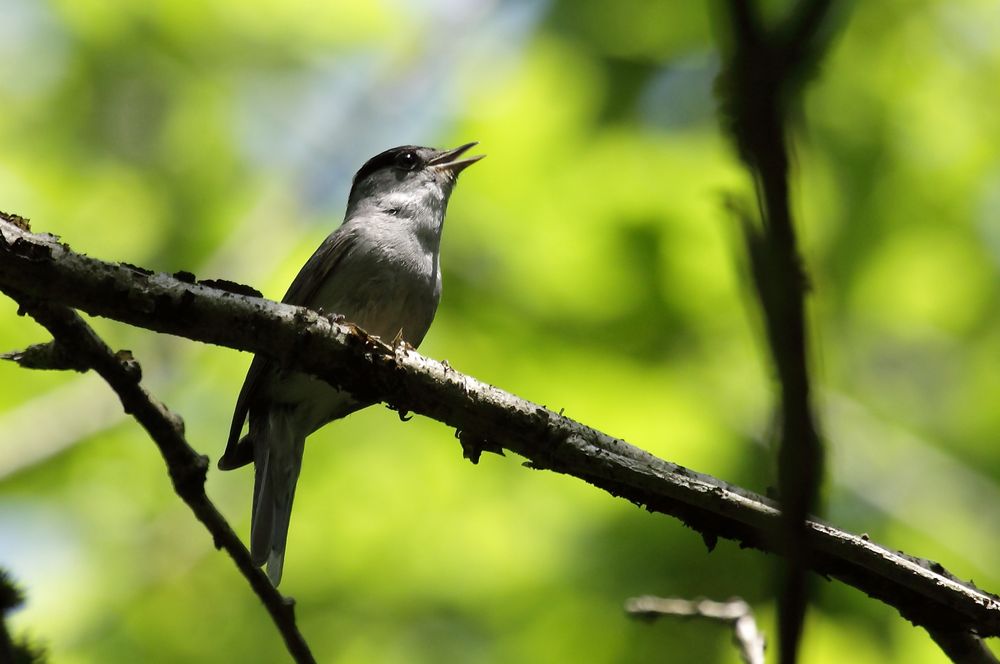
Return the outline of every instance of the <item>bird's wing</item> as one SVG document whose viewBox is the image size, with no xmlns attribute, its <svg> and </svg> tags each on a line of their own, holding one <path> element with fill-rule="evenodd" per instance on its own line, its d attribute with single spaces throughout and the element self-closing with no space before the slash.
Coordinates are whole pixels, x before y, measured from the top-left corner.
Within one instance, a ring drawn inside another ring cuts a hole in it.
<svg viewBox="0 0 1000 664">
<path fill-rule="evenodd" d="M 249 411 L 250 404 L 254 397 L 262 375 L 269 370 L 271 362 L 260 356 L 255 356 L 250 366 L 238 397 L 232 421 L 226 449 L 218 463 L 219 470 L 229 470 L 241 467 L 249 463 L 253 460 L 252 444 L 241 444 L 240 435 Z"/>
<path fill-rule="evenodd" d="M 283 303 L 304 306 L 311 306 L 314 298 L 320 288 L 333 274 L 346 255 L 353 251 L 356 237 L 354 226 L 344 224 L 325 239 L 297 275 L 282 300 Z"/>
<path fill-rule="evenodd" d="M 329 279 L 343 259 L 353 249 L 355 236 L 351 228 L 345 224 L 325 239 L 299 272 L 283 298 L 282 303 L 304 306 L 310 306 L 320 287 Z M 253 461 L 252 444 L 241 444 L 240 435 L 252 404 L 256 399 L 261 385 L 267 381 L 263 378 L 273 371 L 273 361 L 258 355 L 253 359 L 238 397 L 232 421 L 226 449 L 218 464 L 221 470 L 235 469 Z"/>
</svg>

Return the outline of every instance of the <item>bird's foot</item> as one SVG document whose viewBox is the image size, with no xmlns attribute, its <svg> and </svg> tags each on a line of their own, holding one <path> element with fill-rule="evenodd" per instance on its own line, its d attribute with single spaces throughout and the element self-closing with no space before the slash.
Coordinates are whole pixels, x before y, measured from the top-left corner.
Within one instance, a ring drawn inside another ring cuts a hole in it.
<svg viewBox="0 0 1000 664">
<path fill-rule="evenodd" d="M 326 312 L 320 307 L 317 311 L 332 323 L 336 324 L 340 324 L 346 322 L 346 317 L 342 314 L 334 312 Z"/>
</svg>

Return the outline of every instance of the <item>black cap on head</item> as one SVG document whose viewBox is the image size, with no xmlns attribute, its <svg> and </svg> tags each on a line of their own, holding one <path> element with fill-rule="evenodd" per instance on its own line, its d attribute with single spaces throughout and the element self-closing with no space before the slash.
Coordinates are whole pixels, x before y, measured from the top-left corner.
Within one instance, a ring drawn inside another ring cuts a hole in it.
<svg viewBox="0 0 1000 664">
<path fill-rule="evenodd" d="M 409 145 L 398 146 L 386 150 L 367 160 L 357 172 L 352 182 L 351 196 L 352 200 L 357 186 L 372 174 L 382 169 L 392 167 L 403 173 L 430 167 L 446 171 L 453 180 L 461 170 L 483 157 L 481 155 L 459 160 L 459 157 L 478 143 L 471 142 L 450 150 L 439 150 L 428 147 Z"/>
<path fill-rule="evenodd" d="M 412 145 L 405 145 L 388 149 L 369 159 L 358 171 L 353 179 L 352 187 L 373 173 L 383 168 L 394 166 L 398 166 L 407 170 L 414 170 L 424 165 L 426 157 L 436 152 L 431 148 Z"/>
</svg>

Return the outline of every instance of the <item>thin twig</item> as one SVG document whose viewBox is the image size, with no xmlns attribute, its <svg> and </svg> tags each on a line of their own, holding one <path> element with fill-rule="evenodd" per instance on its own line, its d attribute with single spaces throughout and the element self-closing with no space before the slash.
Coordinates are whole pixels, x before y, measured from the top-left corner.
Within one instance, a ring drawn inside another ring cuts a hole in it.
<svg viewBox="0 0 1000 664">
<path fill-rule="evenodd" d="M 132 267 L 108 263 L 76 253 L 47 236 L 36 235 L 0 220 L 0 291 L 18 292 L 145 328 L 264 355 L 286 366 L 309 372 L 368 401 L 382 401 L 398 411 L 424 415 L 459 429 L 470 446 L 477 439 L 527 457 L 534 466 L 572 475 L 651 510 L 672 515 L 700 533 L 710 547 L 722 536 L 746 546 L 781 554 L 773 538 L 780 512 L 773 501 L 747 490 L 660 459 L 632 445 L 494 387 L 408 349 L 388 347 L 347 326 L 310 310 L 221 290 Z M 1000 636 L 1000 599 L 950 575 L 940 564 L 899 553 L 816 520 L 806 522 L 809 567 L 821 574 L 836 578 L 892 606 L 913 623 L 969 631 L 985 636 Z"/>
<path fill-rule="evenodd" d="M 634 617 L 648 619 L 656 619 L 663 616 L 698 617 L 728 624 L 733 631 L 733 640 L 745 664 L 764 664 L 765 638 L 758 628 L 751 607 L 743 599 L 735 598 L 724 602 L 720 602 L 704 599 L 690 600 L 678 598 L 665 598 L 653 596 L 641 596 L 626 600 L 625 609 L 628 614 Z"/>
<path fill-rule="evenodd" d="M 84 364 L 99 373 L 117 394 L 126 412 L 131 414 L 146 430 L 158 448 L 166 463 L 175 490 L 211 534 L 216 547 L 226 551 L 266 608 L 295 661 L 303 664 L 316 662 L 295 622 L 292 602 L 281 595 L 258 567 L 253 564 L 249 553 L 228 523 L 207 496 L 203 487 L 209 460 L 192 449 L 184 437 L 183 421 L 142 387 L 139 366 L 126 350 L 115 354 L 80 316 L 65 306 L 15 296 L 22 309 L 49 330 L 59 351 L 52 354 L 53 362 L 62 365 L 67 355 L 75 358 L 77 368 Z M 40 356 L 37 352 L 26 356 L 37 361 Z"/>
</svg>

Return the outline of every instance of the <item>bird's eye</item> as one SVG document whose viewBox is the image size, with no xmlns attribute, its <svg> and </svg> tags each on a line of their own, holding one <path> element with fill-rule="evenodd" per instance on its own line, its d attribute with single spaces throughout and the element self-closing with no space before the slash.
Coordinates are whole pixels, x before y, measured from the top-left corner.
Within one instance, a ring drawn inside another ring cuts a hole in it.
<svg viewBox="0 0 1000 664">
<path fill-rule="evenodd" d="M 402 169 L 410 171 L 416 169 L 419 164 L 419 159 L 415 152 L 411 151 L 406 151 L 399 155 L 396 160 L 397 165 Z"/>
</svg>

